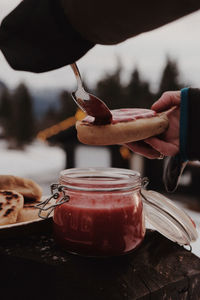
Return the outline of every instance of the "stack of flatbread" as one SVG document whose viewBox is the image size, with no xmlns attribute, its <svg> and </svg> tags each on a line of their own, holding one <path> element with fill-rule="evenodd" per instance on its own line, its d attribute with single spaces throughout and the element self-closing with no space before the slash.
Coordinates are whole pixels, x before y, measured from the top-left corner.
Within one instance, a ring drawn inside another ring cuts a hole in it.
<svg viewBox="0 0 200 300">
<path fill-rule="evenodd" d="M 9 175 L 0 175 L 0 226 L 19 222 L 23 222 L 31 220 L 38 219 L 38 209 L 34 206 L 41 202 L 42 193 L 42 189 L 37 183 L 32 180 L 15 176 Z"/>
</svg>

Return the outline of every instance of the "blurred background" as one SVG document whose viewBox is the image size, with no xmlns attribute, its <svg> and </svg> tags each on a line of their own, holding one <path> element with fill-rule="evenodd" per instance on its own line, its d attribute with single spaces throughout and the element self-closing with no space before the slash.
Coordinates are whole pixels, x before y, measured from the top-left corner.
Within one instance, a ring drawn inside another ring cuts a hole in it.
<svg viewBox="0 0 200 300">
<path fill-rule="evenodd" d="M 74 167 L 107 166 L 129 168 L 139 171 L 142 176 L 148 176 L 150 180 L 150 188 L 166 194 L 162 181 L 162 173 L 164 161 L 153 161 L 145 159 L 131 152 L 123 146 L 93 147 L 81 145 L 76 138 L 75 121 L 83 117 L 82 113 L 78 111 L 70 95 L 76 87 L 76 83 L 73 73 L 69 66 L 53 71 L 41 74 L 14 71 L 9 66 L 0 52 L 0 173 L 17 175 L 31 178 L 42 186 L 44 194 L 48 194 L 50 184 L 57 181 L 60 171 L 66 168 Z M 159 98 L 164 91 L 175 90 L 188 86 L 195 87 L 200 87 L 200 42 L 199 38 L 200 20 L 200 10 L 177 21 L 150 32 L 138 36 L 118 45 L 112 46 L 96 46 L 77 62 L 79 66 L 86 89 L 105 101 L 110 108 L 131 107 L 137 107 L 150 108 L 152 103 Z M 199 187 L 200 169 L 198 161 L 188 164 L 183 175 L 178 190 L 169 197 L 196 213 L 200 211 Z M 21 0 L 1 0 L 0 7 L 0 22 Z"/>
</svg>

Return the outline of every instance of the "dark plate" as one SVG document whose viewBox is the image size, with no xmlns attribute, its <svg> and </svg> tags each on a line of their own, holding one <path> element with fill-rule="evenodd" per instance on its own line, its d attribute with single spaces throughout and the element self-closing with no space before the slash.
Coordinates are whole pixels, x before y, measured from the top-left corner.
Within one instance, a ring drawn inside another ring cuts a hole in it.
<svg viewBox="0 0 200 300">
<path fill-rule="evenodd" d="M 37 219 L 24 222 L 15 223 L 6 225 L 0 226 L 0 238 L 14 238 L 25 237 L 29 235 L 36 234 L 45 234 L 49 233 L 52 229 L 53 218 L 52 216 L 47 219 L 43 220 L 45 219 L 37 218 Z"/>
<path fill-rule="evenodd" d="M 39 234 L 44 234 L 49 233 L 52 229 L 53 218 L 51 217 L 45 220 L 41 219 L 33 220 L 25 222 L 18 223 L 1 226 L 0 227 L 0 238 L 14 238 L 25 237 L 29 235 L 36 234 L 41 233 Z"/>
</svg>

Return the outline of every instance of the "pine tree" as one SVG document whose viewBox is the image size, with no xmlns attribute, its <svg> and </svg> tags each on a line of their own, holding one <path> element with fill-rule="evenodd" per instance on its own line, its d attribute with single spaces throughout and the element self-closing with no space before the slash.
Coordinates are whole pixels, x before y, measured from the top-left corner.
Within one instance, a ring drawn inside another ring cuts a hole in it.
<svg viewBox="0 0 200 300">
<path fill-rule="evenodd" d="M 58 113 L 58 120 L 60 120 L 60 121 L 72 116 L 75 115 L 77 108 L 77 106 L 72 98 L 71 94 L 69 92 L 65 91 L 63 91 L 60 95 L 60 109 Z"/>
<path fill-rule="evenodd" d="M 10 94 L 7 88 L 5 88 L 2 93 L 1 97 L 0 106 L 0 118 L 2 119 L 6 119 L 10 117 L 11 109 L 11 101 Z"/>
<path fill-rule="evenodd" d="M 11 96 L 8 89 L 6 88 L 4 88 L 1 96 L 0 109 L 0 117 L 1 125 L 3 129 L 4 134 L 6 139 L 9 139 L 10 136 L 12 136 L 12 126 L 11 122 L 12 116 L 12 101 Z"/>
<path fill-rule="evenodd" d="M 163 92 L 167 91 L 171 91 L 180 90 L 183 86 L 179 79 L 179 72 L 178 68 L 177 63 L 169 58 L 167 58 L 166 64 L 164 68 L 160 83 L 159 87 L 159 91 L 158 93 L 160 96 Z"/>
<path fill-rule="evenodd" d="M 38 125 L 39 130 L 42 130 L 55 124 L 58 122 L 58 113 L 56 109 L 55 111 L 55 108 L 51 106 L 50 106 L 44 116 L 40 122 L 39 127 Z"/>
<path fill-rule="evenodd" d="M 128 105 L 129 107 L 133 107 L 148 108 L 150 107 L 154 99 L 152 93 L 150 92 L 149 83 L 145 81 L 141 80 L 139 71 L 137 68 L 132 72 L 130 80 L 126 88 L 126 94 Z"/>
<path fill-rule="evenodd" d="M 12 121 L 13 127 L 13 137 L 12 135 L 13 140 L 15 140 L 16 147 L 21 148 L 32 141 L 35 135 L 35 122 L 33 113 L 32 100 L 32 99 L 29 92 L 27 88 L 24 84 L 20 84 L 15 91 L 13 95 L 13 117 Z"/>
<path fill-rule="evenodd" d="M 120 80 L 122 68 L 120 63 L 119 62 L 116 70 L 113 74 L 109 74 L 107 75 L 97 83 L 96 87 L 95 92 L 94 92 L 97 97 L 101 99 L 107 104 L 110 109 L 116 109 L 125 107 L 124 99 L 125 101 L 124 93 L 124 89 L 121 83 L 121 78 Z"/>
</svg>

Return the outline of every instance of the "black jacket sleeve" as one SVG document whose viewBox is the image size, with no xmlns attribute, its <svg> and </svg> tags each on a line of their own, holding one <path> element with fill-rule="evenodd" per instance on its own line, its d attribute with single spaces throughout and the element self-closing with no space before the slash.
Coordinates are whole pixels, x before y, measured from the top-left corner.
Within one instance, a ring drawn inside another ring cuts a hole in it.
<svg viewBox="0 0 200 300">
<path fill-rule="evenodd" d="M 196 10 L 200 9 L 200 0 L 123 0 L 121 1 L 113 0 L 61 0 L 65 13 L 73 26 L 85 37 L 94 43 L 103 44 L 115 44 L 137 35 L 157 28 L 195 11 Z"/>
<path fill-rule="evenodd" d="M 159 27 L 196 10 L 200 8 L 200 0 L 170 0 L 166 1 L 156 0 L 124 0 L 122 1 L 110 0 L 25 0 L 20 3 L 20 4 L 12 13 L 5 18 L 0 28 L 0 47 L 7 60 L 14 69 L 35 72 L 41 72 L 53 70 L 76 61 L 97 43 L 102 44 L 115 44 L 123 41 L 131 37 L 152 29 Z"/>
<path fill-rule="evenodd" d="M 200 89 L 189 88 L 188 93 L 188 103 L 187 107 L 188 113 L 187 112 L 188 119 L 187 130 L 186 151 L 188 159 L 189 160 L 200 160 Z"/>
<path fill-rule="evenodd" d="M 4 19 L 0 28 L 0 48 L 12 68 L 20 70 L 35 72 L 43 72 L 59 68 L 72 63 L 84 55 L 89 49 L 93 47 L 93 43 L 83 38 L 71 25 L 64 14 L 63 8 L 58 0 L 23 0 L 13 12 Z"/>
</svg>

